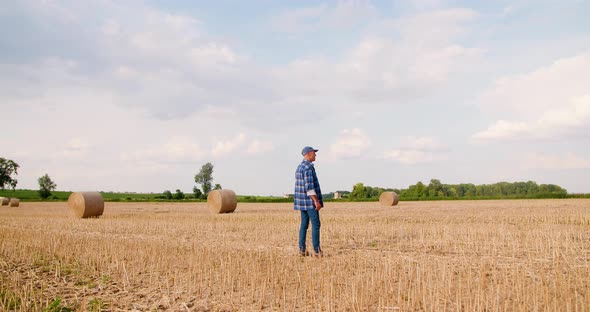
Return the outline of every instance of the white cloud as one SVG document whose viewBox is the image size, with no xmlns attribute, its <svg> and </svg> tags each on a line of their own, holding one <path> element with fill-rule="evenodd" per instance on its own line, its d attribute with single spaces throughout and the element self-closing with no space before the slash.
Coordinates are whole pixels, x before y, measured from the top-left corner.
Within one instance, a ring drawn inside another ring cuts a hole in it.
<svg viewBox="0 0 590 312">
<path fill-rule="evenodd" d="M 485 170 L 496 172 L 503 167 L 502 159 L 493 159 L 486 168 L 466 165 L 450 170 L 444 166 L 388 166 L 385 159 L 406 164 L 434 163 L 447 157 L 446 147 L 433 137 L 405 137 L 395 146 L 401 128 L 406 133 L 429 133 L 434 126 L 440 138 L 456 137 L 465 125 L 480 124 L 476 140 L 519 138 L 557 138 L 551 144 L 575 148 L 579 156 L 587 154 L 584 144 L 561 139 L 590 134 L 588 106 L 588 53 L 579 55 L 521 75 L 507 76 L 493 84 L 481 99 L 486 117 L 458 106 L 492 78 L 492 74 L 515 68 L 513 56 L 551 49 L 546 39 L 568 56 L 584 45 L 585 32 L 559 34 L 537 29 L 548 36 L 523 36 L 530 28 L 518 28 L 532 21 L 517 6 L 508 24 L 499 14 L 504 5 L 488 5 L 482 19 L 473 9 L 441 9 L 448 5 L 438 0 L 373 5 L 368 1 L 336 1 L 284 13 L 286 34 L 280 34 L 259 19 L 242 28 L 246 15 L 217 15 L 217 4 L 199 5 L 190 10 L 154 2 L 132 1 L 26 1 L 4 1 L 0 27 L 15 30 L 0 38 L 0 124 L 6 145 L 5 155 L 22 163 L 22 186 L 34 187 L 38 176 L 47 171 L 61 187 L 100 189 L 161 190 L 187 182 L 192 187 L 192 171 L 205 161 L 216 162 L 221 177 L 227 169 L 227 180 L 250 192 L 282 193 L 293 186 L 289 174 L 282 183 L 282 167 L 298 154 L 287 142 L 313 137 L 324 146 L 318 160 L 335 160 L 323 170 L 337 172 L 359 158 L 348 179 L 390 179 L 392 168 L 413 183 L 416 176 L 428 176 L 435 170 L 466 179 L 484 179 Z M 277 168 L 262 174 L 255 183 L 243 170 L 244 160 L 256 167 L 262 161 Z M 492 148 L 469 149 L 454 141 L 458 155 L 473 155 L 472 159 L 487 158 Z M 569 9 L 550 16 L 569 28 L 582 20 L 566 21 Z M 265 16 L 286 4 L 252 8 Z M 453 118 L 470 121 L 442 128 L 440 119 Z M 60 143 L 39 141 L 39 132 L 58 138 Z M 483 51 L 477 47 L 489 47 L 493 54 L 482 63 Z M 518 45 L 510 32 L 494 33 L 499 25 L 519 36 Z M 549 149 L 541 142 L 531 142 L 539 152 Z M 420 116 L 417 121 L 399 121 L 400 116 Z M 367 170 L 367 165 L 384 165 L 384 170 Z M 334 183 L 353 184 L 340 176 Z M 582 164 L 578 158 L 559 158 Z M 258 153 L 269 157 L 242 157 Z M 491 74 L 470 76 L 473 71 Z M 205 24 L 208 18 L 215 18 L 214 24 Z M 341 135 L 331 131 L 347 128 Z M 517 62 L 526 67 L 532 60 Z M 363 130 L 372 127 L 370 138 Z M 526 151 L 530 144 L 517 147 Z"/>
<path fill-rule="evenodd" d="M 446 1 L 442 0 L 399 0 L 398 2 L 403 5 L 415 10 L 420 11 L 426 11 L 436 9 L 442 7 L 446 4 Z"/>
<path fill-rule="evenodd" d="M 437 142 L 435 138 L 431 137 L 420 137 L 409 136 L 402 138 L 399 148 L 390 150 L 384 152 L 382 158 L 386 160 L 392 160 L 400 163 L 409 165 L 423 163 L 429 163 L 446 160 L 447 156 L 445 153 L 445 146 Z"/>
<path fill-rule="evenodd" d="M 174 55 L 181 58 L 186 56 L 186 51 L 190 51 L 192 47 L 201 43 L 199 36 L 198 23 L 195 19 L 186 16 L 169 14 L 146 8 L 138 12 L 139 22 L 139 27 L 123 20 L 107 20 L 103 26 L 105 37 L 101 40 L 106 40 L 105 43 L 118 44 L 123 46 L 117 48 L 118 52 L 131 53 L 136 54 L 137 57 L 157 57 L 161 56 L 166 57 Z M 129 50 L 123 50 L 120 48 L 126 48 Z M 111 26 L 118 25 L 118 28 Z"/>
<path fill-rule="evenodd" d="M 572 128 L 572 129 L 585 127 L 590 125 L 590 92 L 581 96 L 576 96 L 567 102 L 566 106 L 548 110 L 544 112 L 538 122 L 539 123 L 539 127 L 549 132 L 553 129 L 563 129 Z"/>
<path fill-rule="evenodd" d="M 330 114 L 335 110 L 355 106 L 360 101 L 375 108 L 430 94 L 434 88 L 444 85 L 458 68 L 470 63 L 478 51 L 450 42 L 470 17 L 471 11 L 445 11 L 433 14 L 432 20 L 422 15 L 412 18 L 401 19 L 393 28 L 398 32 L 408 32 L 414 35 L 396 38 L 390 34 L 379 36 L 367 35 L 346 52 L 342 59 L 304 58 L 271 68 L 249 63 L 248 58 L 228 43 L 203 33 L 200 21 L 194 17 L 167 13 L 143 6 L 93 2 L 95 23 L 68 25 L 81 38 L 72 42 L 81 47 L 90 46 L 89 50 L 79 54 L 61 51 L 38 51 L 59 55 L 51 65 L 45 54 L 37 64 L 12 67 L 10 75 L 0 77 L 0 90 L 4 94 L 29 94 L 55 88 L 84 90 L 86 98 L 109 97 L 113 104 L 138 110 L 143 114 L 163 120 L 184 119 L 213 107 L 218 110 L 226 110 L 239 115 L 235 122 L 259 128 L 263 127 L 256 120 L 271 113 L 275 117 L 264 126 L 276 128 L 284 125 L 285 121 L 300 120 L 301 106 L 313 104 L 318 114 Z M 320 12 L 312 11 L 305 14 L 323 14 L 343 18 L 357 13 L 363 16 L 373 8 L 367 1 L 343 1 L 331 6 L 322 6 Z M 451 29 L 435 36 L 419 29 Z M 46 22 L 51 25 L 51 8 L 44 8 Z M 93 12 L 77 9 L 82 21 Z"/>
<path fill-rule="evenodd" d="M 246 138 L 245 134 L 241 133 L 234 138 L 227 141 L 221 141 L 217 142 L 211 152 L 211 155 L 215 157 L 219 157 L 227 155 L 233 152 L 240 147 L 245 143 Z"/>
<path fill-rule="evenodd" d="M 583 135 L 590 130 L 590 95 L 588 87 L 590 83 L 590 53 L 586 53 L 575 56 L 558 60 L 548 66 L 543 67 L 527 74 L 505 77 L 496 81 L 492 88 L 484 93 L 481 100 L 483 110 L 491 114 L 501 116 L 502 120 L 496 122 L 485 130 L 474 134 L 471 138 L 478 142 L 493 139 L 520 139 L 561 138 Z M 519 116 L 518 120 L 514 120 L 513 116 Z"/>
<path fill-rule="evenodd" d="M 310 29 L 313 27 L 308 26 L 309 20 L 313 20 L 317 19 L 324 13 L 327 8 L 324 4 L 323 6 L 310 7 L 294 9 L 284 12 L 279 15 L 273 19 L 272 23 L 275 28 L 282 31 L 287 32 L 296 32 L 305 31 Z"/>
<path fill-rule="evenodd" d="M 371 144 L 369 137 L 364 133 L 364 131 L 358 128 L 354 128 L 352 129 L 346 129 L 341 131 L 340 135 L 337 139 L 336 142 L 330 145 L 330 151 L 333 156 L 337 158 L 353 158 L 361 156 L 362 151 L 368 148 Z"/>
<path fill-rule="evenodd" d="M 564 107 L 546 110 L 538 119 L 528 122 L 521 121 L 517 122 L 512 122 L 501 120 L 498 121 L 486 130 L 475 133 L 472 137 L 473 142 L 481 142 L 489 140 L 508 140 L 531 139 L 548 139 L 565 138 L 573 136 L 587 135 L 587 131 L 590 130 L 590 94 L 574 98 L 570 102 L 566 102 Z"/>
<path fill-rule="evenodd" d="M 180 160 L 193 161 L 202 157 L 204 153 L 201 147 L 196 143 L 194 143 L 194 139 L 183 137 L 179 138 L 173 139 L 165 144 L 162 148 L 165 155 L 174 160 Z"/>
<path fill-rule="evenodd" d="M 309 58 L 297 59 L 285 67 L 276 68 L 274 72 L 275 81 L 280 84 L 282 92 L 286 94 L 300 94 L 321 97 L 336 98 L 331 102 L 338 102 L 341 106 L 351 102 L 363 101 L 375 106 L 392 103 L 404 99 L 413 99 L 426 96 L 447 83 L 453 78 L 452 74 L 469 69 L 472 64 L 476 63 L 482 52 L 479 48 L 468 48 L 453 42 L 453 39 L 465 29 L 464 23 L 476 15 L 470 10 L 445 10 L 382 23 L 385 32 L 380 29 L 374 34 L 365 36 L 338 61 L 333 61 L 320 58 Z M 400 33 L 398 37 L 391 34 Z"/>
<path fill-rule="evenodd" d="M 554 155 L 542 154 L 530 154 L 525 156 L 522 162 L 522 167 L 529 169 L 538 169 L 559 170 L 582 169 L 590 169 L 590 158 L 586 158 L 578 156 L 574 153 L 569 153 L 565 155 L 560 156 Z"/>
<path fill-rule="evenodd" d="M 511 15 L 516 11 L 514 6 L 513 5 L 509 5 L 509 6 L 504 7 L 502 11 L 501 15 L 507 17 Z"/>
<path fill-rule="evenodd" d="M 351 25 L 373 17 L 377 12 L 375 7 L 369 1 L 363 0 L 340 0 L 327 19 L 327 25 L 334 27 L 341 27 Z"/>
<path fill-rule="evenodd" d="M 406 164 L 411 165 L 421 163 L 430 163 L 438 160 L 442 160 L 442 158 L 438 157 L 434 154 L 425 151 L 419 150 L 398 150 L 386 151 L 383 156 L 384 159 L 397 161 L 402 164 Z"/>
<path fill-rule="evenodd" d="M 113 37 L 117 36 L 121 34 L 121 25 L 116 21 L 112 19 L 107 19 L 102 25 L 100 29 L 103 34 L 107 36 Z"/>
<path fill-rule="evenodd" d="M 487 130 L 474 134 L 471 138 L 475 141 L 480 141 L 494 139 L 510 139 L 515 138 L 526 137 L 530 136 L 534 133 L 531 128 L 527 123 L 523 122 L 512 122 L 500 120 L 494 124 L 490 126 Z"/>
<path fill-rule="evenodd" d="M 131 152 L 123 152 L 121 155 L 121 160 L 133 162 L 138 161 L 150 163 L 157 163 L 168 162 L 172 163 L 193 162 L 204 158 L 207 153 L 203 148 L 190 137 L 177 136 L 169 139 L 161 144 L 154 142 L 150 146 Z"/>
<path fill-rule="evenodd" d="M 273 151 L 274 149 L 273 143 L 269 141 L 263 141 L 255 140 L 249 143 L 246 153 L 251 155 L 255 155 L 267 153 Z"/>
<path fill-rule="evenodd" d="M 438 143 L 434 137 L 424 137 L 406 136 L 401 138 L 401 142 L 400 147 L 406 149 L 411 149 L 429 151 L 441 150 L 445 147 L 440 143 Z"/>
<path fill-rule="evenodd" d="M 137 72 L 134 68 L 124 65 L 122 65 L 116 68 L 114 73 L 118 78 L 131 80 L 132 79 L 136 79 L 140 78 Z"/>
<path fill-rule="evenodd" d="M 375 7 L 368 1 L 362 0 L 342 0 L 332 6 L 324 4 L 317 6 L 292 9 L 283 12 L 274 18 L 272 21 L 273 28 L 283 32 L 296 33 L 315 31 L 320 29 L 331 28 L 335 29 L 354 25 L 375 15 L 376 11 Z"/>
<path fill-rule="evenodd" d="M 397 20 L 392 20 L 386 21 L 386 25 L 389 24 L 397 29 L 404 41 L 417 42 L 421 42 L 426 45 L 435 44 L 439 45 L 466 32 L 467 28 L 463 26 L 464 23 L 472 20 L 478 17 L 478 13 L 474 10 L 466 8 L 452 8 L 450 9 L 444 9 L 429 11 L 401 18 Z"/>
<path fill-rule="evenodd" d="M 241 133 L 228 140 L 220 140 L 215 142 L 209 154 L 213 157 L 219 158 L 232 154 L 245 155 L 243 154 L 254 155 L 271 152 L 274 148 L 272 141 L 256 140 L 249 140 L 247 135 L 243 133 Z"/>
<path fill-rule="evenodd" d="M 59 149 L 55 153 L 54 157 L 60 159 L 78 159 L 87 156 L 87 152 L 91 144 L 87 139 L 79 138 L 72 138 L 69 142 Z"/>
<path fill-rule="evenodd" d="M 542 67 L 529 73 L 504 77 L 496 81 L 492 87 L 483 94 L 481 101 L 484 110 L 491 113 L 500 113 L 504 112 L 528 116 L 537 116 L 548 110 L 568 105 L 571 98 L 587 94 L 590 83 L 590 52 L 571 57 L 560 59 L 547 66 Z"/>
<path fill-rule="evenodd" d="M 162 119 L 184 118 L 209 106 L 229 106 L 239 104 L 244 98 L 251 99 L 256 96 L 243 94 L 255 89 L 246 87 L 244 82 L 256 81 L 261 82 L 265 79 L 250 79 L 251 71 L 235 69 L 243 65 L 243 58 L 227 44 L 203 35 L 199 26 L 200 22 L 189 16 L 165 13 L 136 3 L 129 3 L 120 5 L 99 1 L 91 1 L 86 5 L 94 10 L 75 5 L 68 9 L 80 16 L 80 21 L 64 21 L 58 17 L 60 8 L 70 4 L 57 3 L 51 6 L 37 5 L 22 5 L 22 13 L 38 17 L 52 32 L 36 32 L 30 36 L 37 42 L 68 41 L 68 48 L 57 45 L 42 45 L 36 50 L 26 52 L 32 58 L 25 63 L 15 62 L 10 67 L 10 75 L 5 72 L 0 77 L 0 93 L 5 94 L 16 94 L 20 99 L 23 95 L 30 96 L 34 91 L 42 96 L 44 91 L 57 88 L 68 89 L 84 89 L 87 98 L 110 95 L 117 106 L 141 108 L 146 114 Z M 66 28 L 71 37 L 53 39 L 52 35 L 62 28 Z M 82 23 L 91 19 L 93 23 Z"/>
<path fill-rule="evenodd" d="M 197 47 L 192 49 L 190 55 L 191 59 L 194 65 L 201 66 L 216 64 L 233 64 L 237 62 L 237 55 L 227 45 L 216 43 L 209 43 L 202 46 Z"/>
</svg>

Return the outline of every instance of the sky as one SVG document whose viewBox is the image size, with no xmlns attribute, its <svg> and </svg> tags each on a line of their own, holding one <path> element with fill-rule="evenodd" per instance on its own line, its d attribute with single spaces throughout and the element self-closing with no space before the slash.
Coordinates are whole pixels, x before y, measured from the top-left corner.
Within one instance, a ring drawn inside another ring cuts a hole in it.
<svg viewBox="0 0 590 312">
<path fill-rule="evenodd" d="M 326 1 L 290 1 L 68 0 L 0 0 L 0 157 L 14 160 L 20 165 L 17 188 L 38 189 L 37 179 L 47 173 L 62 191 L 161 192 L 165 190 L 192 192 L 194 176 L 207 161 L 214 165 L 213 182 L 242 195 L 276 195 L 293 193 L 295 169 L 301 160 L 301 149 L 307 145 L 319 149 L 315 165 L 323 193 L 350 190 L 358 182 L 369 186 L 401 189 L 420 181 L 441 180 L 443 184 L 534 181 L 540 184 L 557 184 L 572 193 L 590 193 L 590 18 L 590 2 L 578 0 L 468 1 L 423 0 L 370 1 L 358 0 Z"/>
</svg>

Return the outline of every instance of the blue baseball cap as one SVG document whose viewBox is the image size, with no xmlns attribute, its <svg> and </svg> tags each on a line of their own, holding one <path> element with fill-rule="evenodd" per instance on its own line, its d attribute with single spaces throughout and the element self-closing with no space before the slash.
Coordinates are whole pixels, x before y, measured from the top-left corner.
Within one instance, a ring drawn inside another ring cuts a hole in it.
<svg viewBox="0 0 590 312">
<path fill-rule="evenodd" d="M 313 151 L 317 152 L 318 150 L 319 149 L 314 149 L 314 148 L 309 146 L 305 146 L 302 151 L 302 155 L 305 155 L 310 152 Z"/>
</svg>

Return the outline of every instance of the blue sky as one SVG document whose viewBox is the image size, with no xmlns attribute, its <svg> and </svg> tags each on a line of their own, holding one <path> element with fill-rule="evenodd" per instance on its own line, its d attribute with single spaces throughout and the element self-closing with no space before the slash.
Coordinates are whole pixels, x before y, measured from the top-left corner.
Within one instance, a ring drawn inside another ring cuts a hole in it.
<svg viewBox="0 0 590 312">
<path fill-rule="evenodd" d="M 86 190 L 156 192 L 179 189 L 190 193 L 194 175 L 206 161 L 214 164 L 214 181 L 241 194 L 272 195 L 292 193 L 294 173 L 303 146 L 310 145 L 319 149 L 316 165 L 323 191 L 350 190 L 357 181 L 373 186 L 401 188 L 437 177 L 444 183 L 486 183 L 522 181 L 557 184 L 572 192 L 590 192 L 590 131 L 590 22 L 585 15 L 590 9 L 588 1 L 236 1 L 21 1 L 0 2 L 0 129 L 3 146 L 0 155 L 20 163 L 19 188 L 37 188 L 37 178 L 48 173 L 61 190 Z"/>
</svg>

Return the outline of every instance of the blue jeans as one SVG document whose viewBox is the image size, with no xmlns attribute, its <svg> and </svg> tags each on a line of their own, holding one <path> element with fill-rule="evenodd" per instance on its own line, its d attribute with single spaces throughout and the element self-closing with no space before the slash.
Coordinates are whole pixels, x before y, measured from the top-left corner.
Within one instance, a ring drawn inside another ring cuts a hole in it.
<svg viewBox="0 0 590 312">
<path fill-rule="evenodd" d="M 312 239 L 313 247 L 315 252 L 319 252 L 321 250 L 320 245 L 320 228 L 321 224 L 319 214 L 319 212 L 313 209 L 308 210 L 301 210 L 301 223 L 299 235 L 299 247 L 300 251 L 306 251 L 306 240 L 307 230 L 309 225 L 309 221 L 311 220 L 312 226 Z"/>
</svg>

